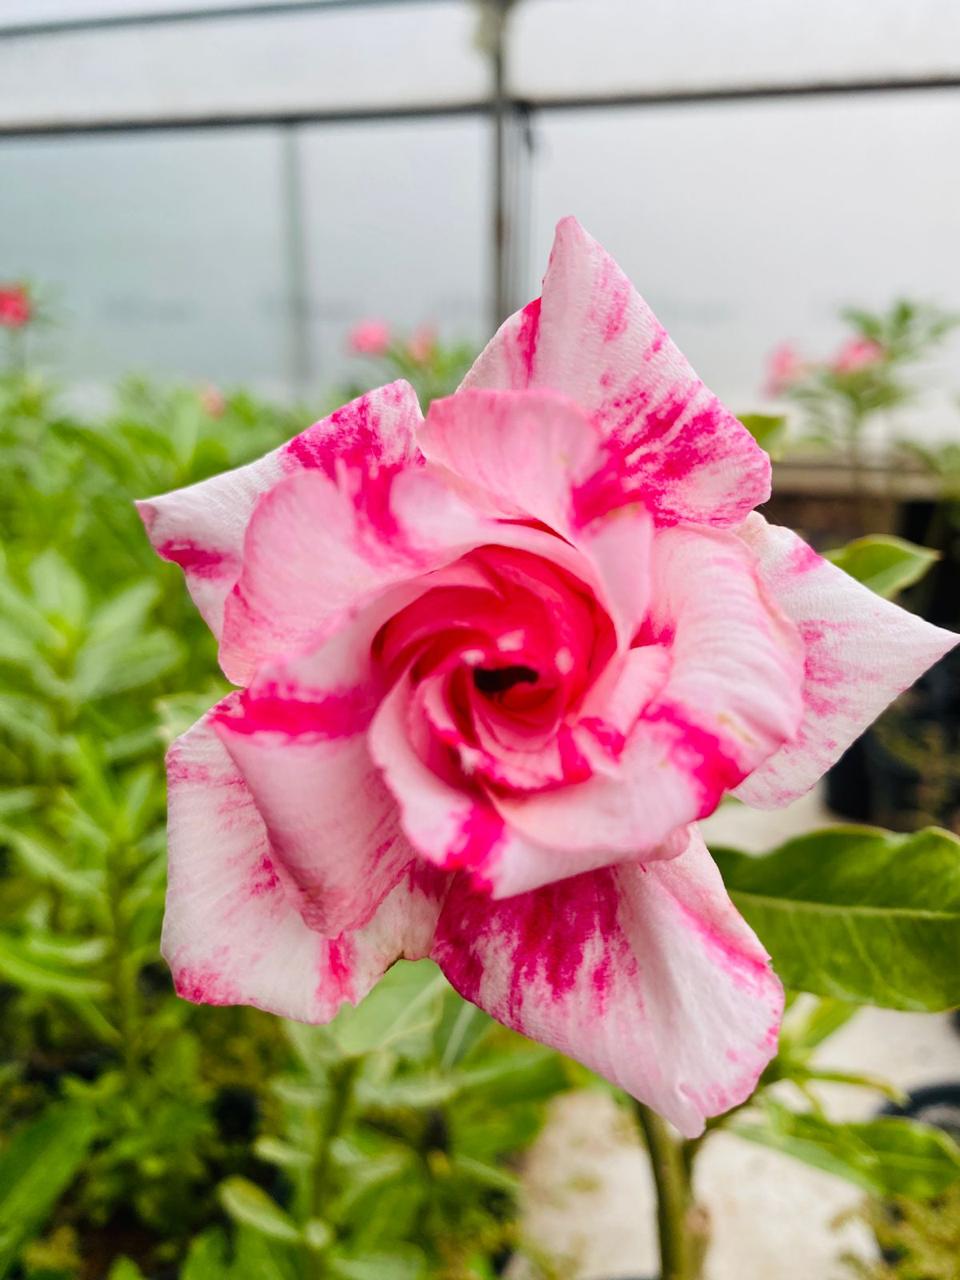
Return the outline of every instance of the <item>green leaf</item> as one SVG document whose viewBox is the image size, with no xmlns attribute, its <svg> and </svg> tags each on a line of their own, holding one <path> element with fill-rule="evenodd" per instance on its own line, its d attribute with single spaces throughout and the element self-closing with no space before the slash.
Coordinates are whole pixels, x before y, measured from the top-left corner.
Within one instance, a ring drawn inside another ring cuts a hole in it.
<svg viewBox="0 0 960 1280">
<path fill-rule="evenodd" d="M 421 1280 L 425 1273 L 423 1260 L 418 1251 L 411 1249 L 401 1252 L 403 1245 L 387 1254 L 369 1254 L 353 1257 L 332 1255 L 328 1258 L 331 1272 L 342 1280 Z"/>
<path fill-rule="evenodd" d="M 108 1280 L 147 1280 L 143 1272 L 133 1261 L 126 1257 L 120 1257 L 115 1261 L 108 1274 Z"/>
<path fill-rule="evenodd" d="M 240 1176 L 227 1178 L 219 1187 L 219 1197 L 224 1208 L 231 1218 L 251 1228 L 270 1239 L 291 1243 L 300 1242 L 300 1232 L 292 1218 L 259 1186 Z"/>
<path fill-rule="evenodd" d="M 6 1276 L 16 1259 L 20 1246 L 40 1229 L 63 1192 L 72 1181 L 85 1159 L 96 1132 L 96 1120 L 87 1108 L 64 1104 L 50 1107 L 38 1120 L 16 1134 L 0 1156 L 0 1277 Z"/>
<path fill-rule="evenodd" d="M 372 1051 L 398 1047 L 406 1040 L 434 1029 L 442 1013 L 441 1003 L 446 981 L 430 961 L 409 962 L 401 961 L 395 964 L 367 997 L 355 1008 L 346 1005 L 328 1027 L 341 1051 L 350 1056 L 360 1056 Z"/>
<path fill-rule="evenodd" d="M 960 1177 L 960 1147 L 941 1130 L 903 1118 L 884 1117 L 861 1123 L 835 1123 L 812 1113 L 796 1113 L 776 1104 L 768 1103 L 762 1121 L 736 1123 L 733 1128 L 741 1137 L 775 1149 L 815 1167 L 834 1174 L 880 1196 L 903 1195 L 922 1199 L 937 1196 Z"/>
<path fill-rule="evenodd" d="M 879 595 L 888 599 L 920 580 L 940 557 L 937 551 L 922 547 L 900 538 L 886 535 L 871 535 L 854 540 L 843 547 L 824 553 L 826 558 Z"/>
<path fill-rule="evenodd" d="M 785 416 L 754 413 L 741 415 L 739 419 L 761 447 L 774 458 L 779 456 L 787 435 L 787 420 Z"/>
<path fill-rule="evenodd" d="M 104 998 L 109 992 L 108 984 L 99 979 L 76 973 L 70 964 L 59 963 L 52 957 L 40 958 L 32 955 L 28 939 L 9 933 L 0 933 L 0 976 L 24 990 L 71 998 Z"/>
<path fill-rule="evenodd" d="M 264 1136 L 257 1139 L 254 1144 L 254 1153 L 261 1160 L 283 1168 L 294 1169 L 308 1168 L 313 1161 L 310 1153 L 274 1137 Z"/>
<path fill-rule="evenodd" d="M 769 951 L 776 971 L 788 987 L 846 1001 L 907 1010 L 946 1010 L 960 1005 L 960 839 L 936 827 L 906 836 L 866 827 L 838 826 L 793 839 L 766 856 L 753 857 L 730 850 L 713 850 L 732 900 Z"/>
</svg>

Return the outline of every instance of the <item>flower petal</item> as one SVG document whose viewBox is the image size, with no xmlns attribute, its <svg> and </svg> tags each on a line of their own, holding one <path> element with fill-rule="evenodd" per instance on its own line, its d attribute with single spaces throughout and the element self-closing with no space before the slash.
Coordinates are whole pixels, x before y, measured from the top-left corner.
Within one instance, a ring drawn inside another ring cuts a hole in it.
<svg viewBox="0 0 960 1280">
<path fill-rule="evenodd" d="M 326 939 L 306 925 L 300 911 L 298 895 L 276 856 L 254 799 L 211 724 L 211 715 L 229 713 L 240 695 L 234 693 L 172 745 L 168 755 L 170 873 L 162 945 L 180 995 L 199 1004 L 249 1004 L 280 1015 L 310 1022 L 329 1021 L 344 1000 L 357 1003 L 397 958 L 422 958 L 429 950 L 444 887 L 421 864 L 410 864 L 363 928 Z"/>
<path fill-rule="evenodd" d="M 505 322 L 464 380 L 463 389 L 548 387 L 569 397 L 588 413 L 608 441 L 608 457 L 583 497 L 603 510 L 613 494 L 622 493 L 626 473 L 634 501 L 642 499 L 663 523 L 686 521 L 724 526 L 738 523 L 770 493 L 770 461 L 741 424 L 702 383 L 613 259 L 570 217 L 558 225 L 539 306 L 532 304 Z"/>
<path fill-rule="evenodd" d="M 801 718 L 802 646 L 793 627 L 766 598 L 757 581 L 752 558 L 736 535 L 722 530 L 676 528 L 659 530 L 654 540 L 652 606 L 643 638 L 651 647 L 667 649 L 671 669 L 650 703 L 640 710 L 623 747 L 618 772 L 599 774 L 578 786 L 525 797 L 494 796 L 496 807 L 514 830 L 540 845 L 565 850 L 608 850 L 607 862 L 645 853 L 662 845 L 672 831 L 712 812 L 722 797 L 796 733 Z"/>
<path fill-rule="evenodd" d="M 934 626 L 876 594 L 818 555 L 791 530 L 768 524 L 760 515 L 752 515 L 738 533 L 758 558 L 761 579 L 783 612 L 796 624 L 805 646 L 804 714 L 797 738 L 785 745 L 743 782 L 735 794 L 746 803 L 763 808 L 783 806 L 806 792 L 895 697 L 957 644 L 960 636 Z"/>
<path fill-rule="evenodd" d="M 652 532 L 652 519 L 637 501 L 636 486 L 624 472 L 625 489 L 618 494 L 612 471 L 605 487 L 606 505 L 594 509 L 592 479 L 599 470 L 611 471 L 596 428 L 573 401 L 551 390 L 465 390 L 433 403 L 418 436 L 427 460 L 455 474 L 463 484 L 483 490 L 483 506 L 493 507 L 507 518 L 537 520 L 547 525 L 585 554 L 625 648 L 646 613 L 650 584 L 646 564 Z M 581 502 L 582 493 L 588 493 L 588 507 Z"/>
<path fill-rule="evenodd" d="M 734 1107 L 750 1095 L 764 1066 L 775 1053 L 783 1002 L 782 989 L 759 942 L 729 902 L 717 870 L 695 830 L 681 856 L 644 867 L 637 862 L 600 870 L 495 904 L 458 877 L 445 901 L 432 954 L 456 990 L 506 1025 L 578 1059 L 665 1116 L 688 1138 L 701 1132 L 706 1118 Z"/>
<path fill-rule="evenodd" d="M 192 598 L 215 635 L 219 636 L 225 599 L 240 574 L 245 529 L 259 497 L 292 471 L 316 468 L 334 476 L 339 460 L 374 459 L 387 466 L 416 458 L 415 430 L 421 418 L 415 391 L 401 380 L 369 392 L 316 423 L 294 439 L 255 462 L 182 489 L 136 503 L 157 554 L 182 566 Z"/>
<path fill-rule="evenodd" d="M 444 765 L 428 726 L 411 714 L 412 696 L 404 680 L 400 680 L 384 700 L 374 718 L 369 737 L 371 755 L 383 771 L 385 781 L 400 807 L 402 826 L 411 843 L 426 861 L 446 871 L 465 870 L 475 887 L 498 898 L 516 894 L 582 870 L 583 859 L 567 860 L 563 852 L 541 847 L 510 829 L 480 790 L 465 786 L 462 777 L 443 777 Z"/>
</svg>

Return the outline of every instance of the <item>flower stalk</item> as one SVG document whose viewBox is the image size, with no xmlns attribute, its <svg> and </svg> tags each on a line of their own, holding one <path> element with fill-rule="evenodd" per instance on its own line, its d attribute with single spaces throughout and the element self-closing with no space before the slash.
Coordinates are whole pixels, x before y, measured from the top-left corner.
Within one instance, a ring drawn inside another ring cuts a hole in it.
<svg viewBox="0 0 960 1280">
<path fill-rule="evenodd" d="M 692 1165 L 685 1162 L 683 1144 L 675 1138 L 662 1118 L 643 1103 L 635 1102 L 634 1109 L 648 1149 L 656 1192 L 658 1238 L 660 1257 L 661 1280 L 700 1280 L 707 1241 L 707 1222 L 702 1212 L 694 1203 L 691 1177 Z"/>
</svg>

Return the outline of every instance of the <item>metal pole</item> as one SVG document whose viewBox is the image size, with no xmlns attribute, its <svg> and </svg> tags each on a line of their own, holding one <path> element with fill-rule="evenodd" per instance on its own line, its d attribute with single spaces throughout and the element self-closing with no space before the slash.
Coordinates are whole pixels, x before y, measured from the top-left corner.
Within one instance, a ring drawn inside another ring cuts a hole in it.
<svg viewBox="0 0 960 1280">
<path fill-rule="evenodd" d="M 287 126 L 282 133 L 282 153 L 285 280 L 285 296 L 288 331 L 288 377 L 294 398 L 304 398 L 313 380 L 313 371 L 310 335 L 310 318 L 307 245 L 303 209 L 303 186 L 300 130 L 295 126 Z"/>
<path fill-rule="evenodd" d="M 491 331 L 496 330 L 509 313 L 509 272 L 506 155 L 507 141 L 506 137 L 508 105 L 506 85 L 506 56 L 505 51 L 507 14 L 512 0 L 488 0 L 490 12 L 491 116 L 493 130 L 492 217 L 492 267 L 493 277 Z"/>
</svg>

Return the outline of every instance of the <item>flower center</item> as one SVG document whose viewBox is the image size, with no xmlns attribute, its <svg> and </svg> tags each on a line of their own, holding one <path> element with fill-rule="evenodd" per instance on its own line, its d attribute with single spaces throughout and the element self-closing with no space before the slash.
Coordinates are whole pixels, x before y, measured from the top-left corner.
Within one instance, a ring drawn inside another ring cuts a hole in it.
<svg viewBox="0 0 960 1280">
<path fill-rule="evenodd" d="M 518 684 L 535 684 L 539 678 L 537 671 L 530 667 L 522 665 L 514 665 L 496 668 L 476 667 L 473 672 L 473 681 L 477 690 L 484 694 L 496 694 L 508 691 Z"/>
</svg>

